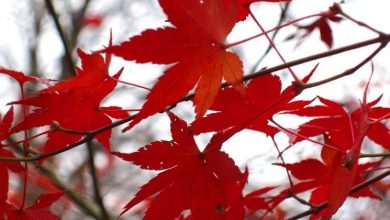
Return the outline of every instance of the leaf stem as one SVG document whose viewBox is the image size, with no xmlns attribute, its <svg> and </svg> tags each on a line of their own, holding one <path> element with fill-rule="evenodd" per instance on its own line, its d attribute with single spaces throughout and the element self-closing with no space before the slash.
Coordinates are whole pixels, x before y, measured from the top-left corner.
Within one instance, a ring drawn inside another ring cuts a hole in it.
<svg viewBox="0 0 390 220">
<path fill-rule="evenodd" d="M 151 89 L 144 86 L 143 86 L 136 84 L 128 82 L 123 81 L 118 79 L 113 79 L 116 80 L 120 83 L 127 85 L 132 86 L 143 89 L 149 91 L 151 91 Z"/>
<path fill-rule="evenodd" d="M 306 19 L 316 17 L 321 16 L 324 14 L 322 13 L 317 13 L 315 14 L 309 15 L 295 20 L 289 21 L 287 23 L 279 25 L 271 29 L 261 33 L 239 41 L 231 43 L 225 45 L 225 48 L 228 48 L 236 46 L 252 40 L 264 35 L 265 34 L 271 33 L 271 32 L 280 30 L 280 29 L 288 26 Z"/>
<path fill-rule="evenodd" d="M 325 143 L 321 143 L 299 134 L 291 131 L 285 128 L 278 123 L 272 119 L 270 119 L 271 122 L 275 124 L 278 128 L 285 132 L 298 137 L 303 138 L 303 139 L 319 145 L 328 147 L 339 152 L 341 152 L 341 150 L 340 149 L 336 147 Z M 285 151 L 284 149 L 283 153 Z"/>
<path fill-rule="evenodd" d="M 278 158 L 279 156 L 281 160 L 286 172 L 290 186 L 290 187 L 292 190 L 294 185 L 292 179 L 288 170 L 283 156 L 282 153 L 279 148 L 274 136 L 271 136 L 272 141 L 278 153 Z M 296 196 L 292 191 L 291 193 L 292 197 L 294 195 Z"/>
<path fill-rule="evenodd" d="M 281 53 L 276 46 L 273 41 L 268 35 L 265 30 L 257 19 L 254 15 L 250 9 L 249 11 L 250 15 L 260 29 L 262 31 L 269 42 L 269 43 L 278 55 L 280 59 L 281 59 L 284 64 L 286 64 L 286 61 Z M 301 81 L 294 72 L 291 67 L 287 67 L 288 70 L 296 83 L 301 83 Z"/>
<path fill-rule="evenodd" d="M 356 24 L 365 28 L 371 31 L 380 35 L 381 35 L 384 33 L 380 31 L 365 23 L 361 21 L 359 21 L 349 15 L 342 10 L 339 4 L 335 3 L 331 8 L 337 10 L 338 14 L 342 15 L 345 18 Z"/>
<path fill-rule="evenodd" d="M 272 46 L 270 43 L 267 48 L 259 59 L 256 63 L 252 68 L 250 72 L 255 72 L 258 68 L 261 63 L 267 55 L 268 55 L 272 48 Z M 285 21 L 288 9 L 291 2 L 286 2 L 284 9 L 281 5 L 281 12 L 280 16 L 277 27 L 281 26 L 284 21 Z M 274 31 L 271 37 L 271 38 L 273 42 L 281 29 L 279 28 Z"/>
</svg>

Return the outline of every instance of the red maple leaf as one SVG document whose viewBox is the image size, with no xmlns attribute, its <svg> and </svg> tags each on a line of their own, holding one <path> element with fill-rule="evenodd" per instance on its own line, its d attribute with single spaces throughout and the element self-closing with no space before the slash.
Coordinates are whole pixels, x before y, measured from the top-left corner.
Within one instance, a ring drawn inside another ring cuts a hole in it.
<svg viewBox="0 0 390 220">
<path fill-rule="evenodd" d="M 278 164 L 287 168 L 294 177 L 295 177 L 302 182 L 294 185 L 292 188 L 282 192 L 277 197 L 284 195 L 288 196 L 292 192 L 296 194 L 309 190 L 313 190 L 309 202 L 313 205 L 320 205 L 328 201 L 329 206 L 311 217 L 311 219 L 316 219 L 319 217 L 323 217 L 334 211 L 336 203 L 331 201 L 337 201 L 344 202 L 345 198 L 335 192 L 337 191 L 336 186 L 342 190 L 344 185 L 342 181 L 346 180 L 337 176 L 340 171 L 339 161 L 342 157 L 338 157 L 339 160 L 327 161 L 333 163 L 327 164 L 315 159 L 308 159 L 292 164 Z M 358 185 L 364 181 L 364 175 L 367 171 L 367 170 L 379 163 L 374 162 L 374 163 L 359 164 L 356 169 L 356 173 L 352 178 L 352 186 Z M 367 197 L 375 199 L 379 199 L 369 188 L 365 188 L 350 195 L 351 196 L 356 198 L 361 197 Z M 325 159 L 324 147 L 322 155 L 324 160 L 329 160 L 329 157 Z M 348 188 L 347 194 L 348 196 L 350 188 Z M 334 185 L 336 181 L 338 185 Z M 280 200 L 274 200 L 276 201 L 280 202 Z M 271 204 L 274 206 L 277 204 Z M 347 177 L 351 178 L 351 176 Z"/>
<path fill-rule="evenodd" d="M 18 101 L 11 103 L 37 107 L 22 121 L 13 128 L 11 132 L 17 132 L 39 126 L 50 125 L 55 121 L 65 128 L 80 131 L 91 131 L 113 123 L 106 112 L 100 110 L 100 102 L 116 87 L 117 81 L 121 74 L 122 70 L 111 77 L 108 72 L 110 61 L 110 55 L 106 55 L 106 61 L 100 54 L 94 54 L 90 55 L 78 50 L 82 63 L 82 68 L 77 68 L 77 76 L 40 91 L 37 96 L 23 100 Z M 49 152 L 60 148 L 77 141 L 83 136 L 80 134 L 71 134 L 60 131 L 53 131 L 48 133 L 48 139 L 43 149 L 43 152 Z M 108 149 L 110 148 L 109 140 L 112 132 L 108 130 L 97 135 L 96 139 Z"/>
<path fill-rule="evenodd" d="M 25 170 L 19 162 L 10 162 L 0 161 L 0 216 L 7 216 L 9 209 L 10 205 L 7 204 L 9 184 L 9 171 L 16 173 L 21 173 Z M 11 107 L 2 119 L 0 115 L 0 157 L 13 158 L 16 156 L 12 152 L 6 149 L 5 150 L 6 146 L 1 143 L 5 139 L 9 136 L 13 120 L 13 107 Z M 10 219 L 12 218 L 7 218 Z"/>
<path fill-rule="evenodd" d="M 7 75 L 11 77 L 17 81 L 22 86 L 24 83 L 29 82 L 34 82 L 39 81 L 39 79 L 35 77 L 30 76 L 26 76 L 24 73 L 17 71 L 7 69 L 0 67 L 0 73 Z"/>
<path fill-rule="evenodd" d="M 3 145 L 1 142 L 2 141 L 8 137 L 10 133 L 10 129 L 12 125 L 13 119 L 13 107 L 11 107 L 2 119 L 0 114 L 0 147 L 3 147 Z"/>
<path fill-rule="evenodd" d="M 390 109 L 384 108 L 372 108 L 379 100 L 366 104 L 365 100 L 366 92 L 363 104 L 356 110 L 350 114 L 339 104 L 323 98 L 318 98 L 323 105 L 307 107 L 294 112 L 299 115 L 304 116 L 316 117 L 316 118 L 300 126 L 297 132 L 300 135 L 292 142 L 295 143 L 309 137 L 320 135 L 324 135 L 324 146 L 322 150 L 322 157 L 326 165 L 332 167 L 331 181 L 326 187 L 326 191 L 320 191 L 321 198 L 325 197 L 329 204 L 326 210 L 319 214 L 328 220 L 339 208 L 343 204 L 349 193 L 359 172 L 358 161 L 363 141 L 366 136 L 388 149 L 388 142 L 390 134 L 389 130 L 380 121 L 390 117 Z M 379 131 L 380 136 L 374 132 Z M 316 196 L 313 200 L 317 201 Z"/>
<path fill-rule="evenodd" d="M 11 219 L 32 220 L 43 220 L 41 219 L 50 220 L 60 220 L 61 218 L 51 213 L 48 209 L 51 205 L 63 196 L 64 192 L 57 192 L 54 193 L 41 194 L 32 205 L 21 210 L 10 204 L 3 204 L 0 208 L 2 208 L 3 213 L 2 213 L 5 219 Z"/>
<path fill-rule="evenodd" d="M 297 44 L 299 44 L 304 40 L 302 39 L 306 37 L 310 34 L 315 30 L 319 30 L 320 34 L 321 41 L 322 41 L 330 48 L 332 47 L 333 43 L 333 41 L 332 30 L 330 26 L 329 21 L 335 22 L 339 22 L 343 19 L 342 18 L 335 15 L 331 12 L 326 12 L 318 19 L 311 23 L 306 25 L 296 25 L 301 31 L 302 29 L 304 33 L 301 35 L 294 34 L 288 37 L 288 39 L 299 37 L 301 41 Z"/>
<path fill-rule="evenodd" d="M 8 162 L 0 161 L 0 204 L 6 202 L 7 198 L 8 189 L 9 183 L 9 177 L 8 170 L 10 170 L 16 173 L 21 173 L 23 170 L 23 168 L 19 162 Z M 2 119 L 0 114 L 0 156 L 1 157 L 6 157 L 10 158 L 15 157 L 13 153 L 5 148 L 5 147 L 1 142 L 2 141 L 7 138 L 9 134 L 9 130 L 12 124 L 13 118 L 13 108 L 11 107 L 3 118 Z"/>
<path fill-rule="evenodd" d="M 24 170 L 22 166 L 19 162 L 8 162 L 0 161 L 0 217 L 1 215 L 1 206 L 6 203 L 8 195 L 9 183 L 9 171 L 11 171 L 15 173 L 22 173 Z M 0 157 L 14 158 L 15 156 L 12 152 L 3 148 L 0 148 Z"/>
<path fill-rule="evenodd" d="M 244 95 L 231 88 L 222 89 L 217 96 L 216 100 L 210 109 L 218 112 L 208 114 L 206 117 L 195 120 L 192 124 L 195 134 L 213 131 L 219 131 L 231 127 L 247 128 L 266 133 L 268 135 L 272 136 L 279 132 L 279 129 L 268 124 L 268 120 L 276 113 L 287 113 L 291 110 L 299 109 L 310 103 L 310 101 L 290 101 L 300 93 L 292 85 L 288 87 L 283 91 L 281 90 L 282 86 L 280 79 L 277 75 L 268 74 L 254 79 L 249 82 L 245 89 Z M 315 67 L 305 79 L 304 77 L 303 82 L 307 82 L 316 69 Z"/>
<path fill-rule="evenodd" d="M 379 98 L 372 102 L 367 104 L 367 108 L 362 116 L 362 107 L 358 108 L 351 113 L 349 113 L 339 104 L 329 100 L 319 97 L 319 101 L 324 105 L 310 106 L 289 112 L 300 116 L 317 117 L 299 126 L 297 133 L 300 134 L 291 141 L 294 143 L 304 140 L 303 136 L 308 138 L 319 135 L 326 134 L 327 138 L 330 138 L 332 145 L 344 152 L 350 149 L 359 132 L 359 123 L 361 123 L 364 117 L 369 125 L 365 134 L 370 139 L 384 148 L 390 151 L 390 130 L 384 125 L 382 121 L 390 118 L 390 108 L 378 107 L 373 107 L 381 100 Z"/>
<path fill-rule="evenodd" d="M 241 191 L 243 186 L 244 178 L 238 167 L 236 167 L 233 160 L 225 153 L 220 150 L 222 143 L 235 133 L 232 130 L 215 134 L 206 147 L 204 151 L 200 151 L 195 143 L 191 129 L 189 129 L 186 123 L 170 112 L 172 141 L 157 141 L 143 147 L 136 152 L 130 154 L 118 153 L 113 153 L 125 160 L 139 166 L 144 169 L 155 170 L 164 170 L 146 184 L 137 192 L 135 196 L 125 207 L 122 213 L 123 214 L 136 205 L 154 195 L 156 195 L 146 212 L 144 219 L 175 219 L 185 210 L 190 210 L 192 216 L 196 219 L 226 219 L 229 217 L 232 219 L 238 219 L 243 218 L 244 210 L 241 199 Z"/>
<path fill-rule="evenodd" d="M 246 195 L 245 195 L 244 199 L 246 207 L 251 213 L 253 213 L 258 210 L 263 210 L 270 211 L 272 208 L 270 206 L 267 198 L 263 198 L 262 195 L 276 188 L 276 186 L 269 186 L 271 187 L 266 187 L 258 189 Z"/>
<path fill-rule="evenodd" d="M 163 110 L 168 106 L 178 101 L 187 94 L 196 84 L 195 96 L 193 100 L 197 117 L 202 116 L 211 105 L 220 87 L 222 78 L 235 85 L 236 90 L 241 90 L 243 86 L 241 82 L 243 73 L 241 61 L 236 54 L 226 51 L 224 41 L 227 36 L 231 31 L 236 22 L 237 14 L 236 0 L 185 0 L 160 0 L 159 2 L 173 27 L 165 27 L 154 30 L 149 29 L 121 44 L 106 50 L 127 60 L 133 60 L 140 63 L 152 62 L 158 64 L 173 64 L 159 79 L 150 92 L 138 116 L 130 123 L 129 129 L 143 119 Z"/>
</svg>

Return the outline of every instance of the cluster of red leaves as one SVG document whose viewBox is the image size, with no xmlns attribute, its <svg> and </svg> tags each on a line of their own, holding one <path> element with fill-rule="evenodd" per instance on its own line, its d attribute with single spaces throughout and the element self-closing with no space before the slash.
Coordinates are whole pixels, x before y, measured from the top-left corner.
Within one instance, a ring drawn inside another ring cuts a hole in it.
<svg viewBox="0 0 390 220">
<path fill-rule="evenodd" d="M 113 123 L 110 117 L 115 118 L 123 118 L 128 116 L 128 113 L 117 107 L 101 107 L 100 102 L 109 94 L 113 91 L 122 72 L 121 70 L 113 76 L 108 75 L 108 69 L 110 61 L 110 56 L 107 56 L 105 61 L 101 55 L 95 54 L 89 55 L 79 50 L 78 53 L 82 62 L 82 68 L 77 68 L 77 76 L 59 83 L 48 88 L 40 90 L 36 96 L 11 103 L 34 107 L 33 112 L 26 116 L 24 120 L 11 129 L 12 133 L 46 125 L 52 125 L 53 122 L 58 123 L 64 128 L 79 131 L 92 131 Z M 43 152 L 50 152 L 78 141 L 84 134 L 72 134 L 51 130 L 48 135 L 48 139 L 43 148 Z M 110 130 L 97 134 L 96 138 L 107 150 L 111 150 L 109 140 L 111 136 L 111 131 Z M 109 111 L 110 109 L 116 111 Z"/>
<path fill-rule="evenodd" d="M 63 196 L 64 192 L 58 192 L 56 193 L 52 193 L 42 194 L 36 199 L 34 203 L 27 207 L 21 210 L 17 207 L 8 203 L 4 203 L 0 204 L 0 215 L 4 219 L 8 219 L 37 220 L 43 219 L 52 220 L 59 220 L 61 218 L 51 213 L 48 209 L 50 206 Z"/>
<path fill-rule="evenodd" d="M 10 162 L 4 162 L 0 161 L 0 217 L 3 219 L 17 219 L 34 220 L 38 219 L 59 220 L 60 218 L 54 215 L 46 209 L 50 206 L 50 205 L 59 199 L 63 194 L 63 192 L 44 194 L 40 195 L 37 199 L 32 205 L 21 210 L 13 204 L 8 202 L 9 178 L 8 170 L 9 170 L 15 173 L 20 174 L 24 172 L 24 169 L 20 163 Z M 9 135 L 13 119 L 13 110 L 12 106 L 3 118 L 2 120 L 0 116 L 0 141 L 1 141 L 8 137 Z M 0 156 L 12 158 L 15 157 L 13 153 L 5 148 L 0 142 Z M 19 79 L 27 79 L 23 77 Z"/>
<path fill-rule="evenodd" d="M 107 55 L 105 60 L 100 54 L 95 54 L 89 55 L 79 50 L 78 53 L 82 62 L 82 68 L 77 68 L 77 76 L 40 90 L 36 96 L 9 103 L 12 104 L 19 104 L 26 108 L 30 105 L 34 107 L 33 111 L 25 116 L 23 120 L 14 126 L 12 126 L 13 120 L 13 108 L 11 108 L 1 121 L 0 132 L 0 140 L 4 140 L 11 134 L 33 128 L 47 125 L 51 126 L 54 124 L 63 128 L 75 131 L 80 131 L 80 133 L 69 133 L 61 131 L 57 128 L 48 130 L 47 140 L 41 151 L 42 153 L 46 153 L 60 150 L 68 145 L 72 144 L 81 139 L 85 132 L 92 131 L 111 124 L 112 122 L 111 118 L 121 119 L 129 116 L 127 112 L 118 107 L 113 106 L 109 107 L 100 107 L 100 101 L 113 91 L 122 72 L 122 69 L 118 73 L 111 77 L 108 72 L 111 56 Z M 5 216 L 9 219 L 41 219 L 44 217 L 51 219 L 59 219 L 45 209 L 61 197 L 63 193 L 58 193 L 42 194 L 32 206 L 23 209 L 22 211 L 7 202 L 8 184 L 8 169 L 16 173 L 25 175 L 25 170 L 20 163 L 12 162 L 0 162 L 0 185 L 1 191 L 0 212 L 1 216 Z M 23 75 L 23 73 L 5 69 L 0 69 L 1 73 L 8 75 L 15 79 L 22 87 L 25 82 L 44 82 L 46 81 Z M 110 152 L 110 145 L 111 129 L 96 135 L 96 139 Z M 8 146 L 0 145 L 0 156 L 5 157 L 15 157 L 13 153 L 5 148 Z"/>
<path fill-rule="evenodd" d="M 192 101 L 195 107 L 196 119 L 189 125 L 172 113 L 168 113 L 171 123 L 172 141 L 154 141 L 132 153 L 112 152 L 117 156 L 143 169 L 161 171 L 158 175 L 145 184 L 125 206 L 121 216 L 138 204 L 147 204 L 144 219 L 240 219 L 260 211 L 268 213 L 293 194 L 312 190 L 309 202 L 314 206 L 328 202 L 327 207 L 310 217 L 329 219 L 338 210 L 350 193 L 352 187 L 364 181 L 364 174 L 377 163 L 358 164 L 364 138 L 367 137 L 385 149 L 390 150 L 390 131 L 381 121 L 390 118 L 390 108 L 375 107 L 379 99 L 369 103 L 363 102 L 359 108 L 349 114 L 340 104 L 323 98 L 318 98 L 320 105 L 312 105 L 312 101 L 295 100 L 300 93 L 294 83 L 283 90 L 280 78 L 270 73 L 243 83 L 243 64 L 238 55 L 228 50 L 224 41 L 235 25 L 246 18 L 250 12 L 249 5 L 260 0 L 158 0 L 171 25 L 154 30 L 150 29 L 118 45 L 110 45 L 104 50 L 105 58 L 98 53 L 87 54 L 78 49 L 78 54 L 81 59 L 81 68 L 77 68 L 76 76 L 38 91 L 34 96 L 10 103 L 14 105 L 21 105 L 25 111 L 24 118 L 13 126 L 13 106 L 0 121 L 0 142 L 12 134 L 44 126 L 52 126 L 47 132 L 47 140 L 41 150 L 43 154 L 58 151 L 78 141 L 84 136 L 112 124 L 112 119 L 126 119 L 130 115 L 119 106 L 102 107 L 100 102 L 115 89 L 122 70 L 111 76 L 108 72 L 112 54 L 127 60 L 142 63 L 171 64 L 150 91 L 140 112 L 126 129 L 129 129 L 146 118 L 164 110 L 182 99 L 195 87 L 195 95 Z M 271 124 L 274 114 L 292 114 L 313 119 L 299 126 L 291 140 L 291 145 L 318 136 L 322 137 L 321 159 L 308 159 L 291 164 L 279 163 L 300 182 L 280 191 L 275 197 L 264 198 L 264 194 L 274 191 L 281 186 L 264 187 L 247 194 L 243 194 L 249 173 L 240 171 L 233 159 L 220 149 L 224 142 L 242 129 L 252 129 L 274 137 L 282 128 Z M 15 220 L 20 214 L 22 219 L 59 219 L 46 209 L 60 197 L 62 193 L 43 194 L 29 207 L 19 210 L 8 201 L 8 170 L 21 174 L 26 170 L 20 163 L 0 162 L 0 215 Z M 332 39 L 328 20 L 339 21 L 338 17 L 332 14 L 325 15 L 310 25 L 300 26 L 308 34 L 318 28 L 321 33 L 321 38 L 330 48 Z M 0 69 L 0 73 L 8 75 L 18 81 L 22 89 L 25 82 L 47 82 L 15 71 Z M 105 129 L 92 136 L 110 152 L 111 129 Z M 194 135 L 216 131 L 202 152 L 195 143 Z M 350 196 L 379 198 L 366 188 Z M 0 143 L 0 156 L 14 158 L 13 153 Z M 232 85 L 220 90 L 223 79 Z M 299 83 L 307 83 L 315 69 Z M 286 2 L 286 0 L 262 0 L 266 2 Z M 209 109 L 214 112 L 206 114 Z"/>
<path fill-rule="evenodd" d="M 322 16 L 311 23 L 306 25 L 296 25 L 296 26 L 300 32 L 295 33 L 289 36 L 288 39 L 291 39 L 298 38 L 299 41 L 298 44 L 302 43 L 306 37 L 307 37 L 316 30 L 318 30 L 320 35 L 321 41 L 327 45 L 330 49 L 333 45 L 333 33 L 331 28 L 329 22 L 334 22 L 338 23 L 343 19 L 340 17 L 335 15 L 331 12 L 327 12 L 322 14 Z"/>
</svg>

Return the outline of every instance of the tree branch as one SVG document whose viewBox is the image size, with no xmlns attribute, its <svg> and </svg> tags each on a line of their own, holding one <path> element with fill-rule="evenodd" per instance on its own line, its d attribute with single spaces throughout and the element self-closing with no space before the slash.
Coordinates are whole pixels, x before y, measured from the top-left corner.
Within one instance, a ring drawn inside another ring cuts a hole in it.
<svg viewBox="0 0 390 220">
<path fill-rule="evenodd" d="M 385 43 L 381 43 L 380 46 L 367 57 L 357 65 L 356 66 L 345 71 L 339 74 L 333 76 L 326 79 L 311 83 L 302 84 L 298 84 L 298 87 L 301 89 L 306 89 L 314 87 L 333 81 L 346 76 L 352 74 L 362 67 L 364 65 L 371 60 L 386 46 L 387 42 Z"/>
<path fill-rule="evenodd" d="M 100 207 L 101 213 L 101 219 L 106 220 L 110 220 L 110 216 L 104 204 L 103 199 L 100 192 L 100 186 L 99 181 L 97 175 L 95 162 L 94 158 L 95 152 L 94 154 L 93 143 L 90 141 L 87 142 L 88 156 L 89 156 L 88 161 L 90 172 L 92 178 L 92 182 L 94 191 L 95 201 L 98 205 Z"/>
<path fill-rule="evenodd" d="M 365 158 L 380 157 L 389 157 L 390 155 L 390 153 L 389 152 L 386 152 L 382 153 L 376 153 L 370 154 L 364 153 L 360 154 L 360 158 Z"/>
<path fill-rule="evenodd" d="M 55 24 L 55 26 L 59 35 L 65 51 L 65 57 L 67 61 L 67 65 L 71 66 L 71 70 L 73 75 L 76 75 L 75 69 L 73 68 L 73 64 L 74 64 L 72 56 L 70 46 L 69 48 L 69 44 L 62 27 L 59 21 L 58 16 L 53 5 L 51 0 L 45 0 L 45 3 L 48 10 Z"/>
</svg>

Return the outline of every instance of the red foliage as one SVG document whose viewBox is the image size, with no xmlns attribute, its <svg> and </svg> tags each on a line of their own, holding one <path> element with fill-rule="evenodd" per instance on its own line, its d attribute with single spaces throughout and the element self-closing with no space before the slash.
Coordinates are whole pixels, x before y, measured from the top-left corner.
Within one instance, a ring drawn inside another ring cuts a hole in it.
<svg viewBox="0 0 390 220">
<path fill-rule="evenodd" d="M 244 79 L 243 63 L 239 55 L 229 50 L 230 46 L 240 44 L 225 44 L 225 40 L 237 23 L 245 20 L 250 13 L 250 4 L 257 2 L 289 2 L 284 0 L 158 0 L 169 22 L 166 26 L 156 29 L 148 29 L 124 42 L 113 46 L 111 42 L 104 50 L 90 54 L 77 50 L 82 66 L 76 68 L 77 75 L 51 86 L 47 80 L 29 76 L 21 72 L 0 68 L 0 73 L 11 77 L 19 83 L 22 92 L 21 99 L 10 103 L 11 107 L 0 121 L 0 219 L 43 219 L 54 220 L 59 218 L 47 209 L 65 193 L 52 193 L 63 188 L 39 176 L 28 178 L 29 174 L 39 174 L 28 170 L 27 161 L 33 161 L 60 153 L 76 143 L 81 145 L 95 138 L 104 148 L 108 154 L 109 162 L 98 174 L 107 174 L 114 165 L 112 154 L 145 170 L 160 171 L 157 175 L 144 185 L 124 207 L 119 217 L 134 209 L 144 214 L 144 219 L 222 219 L 232 220 L 248 218 L 283 219 L 290 213 L 278 205 L 289 198 L 295 198 L 299 202 L 310 207 L 311 219 L 331 219 L 349 196 L 379 199 L 367 186 L 357 189 L 356 185 L 371 184 L 365 175 L 382 161 L 363 163 L 359 161 L 365 137 L 369 139 L 386 150 L 390 151 L 390 130 L 384 121 L 390 118 L 390 108 L 377 106 L 381 98 L 367 103 L 367 87 L 359 107 L 350 112 L 339 103 L 322 97 L 303 101 L 299 97 L 302 91 L 328 82 L 307 83 L 317 67 L 301 80 L 289 69 L 294 78 L 284 90 L 280 76 L 265 69 Z M 291 177 L 289 187 L 281 185 L 267 186 L 257 185 L 248 192 L 245 188 L 251 171 L 247 168 L 243 173 L 230 156 L 221 149 L 225 142 L 246 128 L 262 132 L 273 139 L 282 162 L 275 164 L 286 170 Z M 170 65 L 155 83 L 138 114 L 132 116 L 119 106 L 101 106 L 102 101 L 115 90 L 123 69 L 112 76 L 109 71 L 112 54 L 129 61 Z M 130 122 L 126 129 L 130 129 L 148 117 L 164 111 L 169 115 L 172 140 L 153 141 L 133 153 L 111 152 L 111 128 Z M 321 147 L 321 158 L 302 159 L 294 163 L 286 163 L 274 138 L 282 131 L 290 136 L 290 147 L 303 141 L 312 141 Z M 303 38 L 318 28 L 323 42 L 330 48 L 333 43 L 332 32 L 328 21 L 339 22 L 342 18 L 334 5 L 332 11 L 325 13 L 311 24 L 296 27 L 304 31 Z M 23 175 L 24 189 L 21 206 L 15 206 L 9 196 L 9 171 Z M 178 102 L 192 100 L 194 107 L 195 119 L 190 125 L 170 111 Z M 50 127 L 41 153 L 32 151 L 29 145 L 31 131 L 42 126 Z M 300 124 L 295 130 L 285 128 L 275 122 L 276 114 L 289 114 L 309 120 Z M 41 194 L 31 206 L 25 208 L 26 186 L 28 181 L 52 192 Z M 28 97 L 24 96 L 23 87 L 25 83 L 41 83 L 47 86 Z M 200 150 L 193 136 L 215 131 L 204 150 Z M 96 27 L 102 23 L 101 17 L 86 17 L 84 25 Z M 22 117 L 14 120 L 14 109 L 16 105 L 21 106 Z M 297 195 L 311 190 L 309 200 L 298 199 Z M 16 142 L 10 136 L 24 132 L 24 140 Z M 103 209 L 99 193 L 95 192 L 97 206 Z M 297 64 L 285 63 L 279 70 Z M 94 169 L 93 155 L 88 164 Z M 99 187 L 93 175 L 96 192 Z M 378 38 L 377 43 L 389 42 Z M 185 96 L 193 90 L 193 96 Z M 333 82 L 338 76 L 327 80 Z M 134 207 L 138 205 L 144 205 L 139 209 Z M 24 144 L 18 149 L 20 143 Z"/>
<path fill-rule="evenodd" d="M 19 104 L 25 106 L 31 106 L 35 107 L 34 111 L 30 114 L 21 122 L 11 129 L 12 132 L 16 132 L 46 125 L 51 125 L 58 122 L 62 127 L 79 131 L 91 131 L 113 123 L 110 118 L 112 114 L 100 109 L 100 104 L 101 100 L 111 93 L 115 87 L 122 72 L 122 69 L 112 77 L 108 74 L 108 70 L 110 61 L 108 54 L 105 61 L 101 55 L 95 54 L 89 55 L 79 50 L 78 53 L 82 62 L 82 68 L 77 68 L 78 75 L 68 80 L 63 81 L 55 85 L 40 91 L 37 96 L 30 98 L 14 102 L 11 104 Z M 64 132 L 60 132 L 55 129 L 48 134 L 48 139 L 43 148 L 43 152 L 50 152 L 77 141 L 82 137 L 82 134 L 71 134 Z M 109 130 L 95 136 L 96 138 L 108 151 L 110 147 L 109 140 L 111 136 L 111 131 Z M 122 112 L 121 116 L 128 114 Z"/>
<path fill-rule="evenodd" d="M 189 209 L 195 219 L 242 219 L 245 213 L 243 205 L 240 201 L 242 186 L 244 179 L 239 169 L 235 165 L 233 160 L 225 153 L 220 150 L 224 141 L 234 134 L 234 132 L 216 133 L 210 141 L 202 153 L 198 148 L 193 138 L 192 132 L 184 121 L 170 112 L 172 141 L 162 141 L 154 142 L 142 148 L 138 151 L 130 154 L 118 153 L 113 153 L 123 159 L 148 170 L 165 170 L 147 183 L 141 189 L 129 203 L 124 208 L 123 214 L 137 204 L 157 193 L 143 219 L 154 219 L 158 218 L 169 219 L 173 219 L 179 216 L 182 211 Z"/>
</svg>

